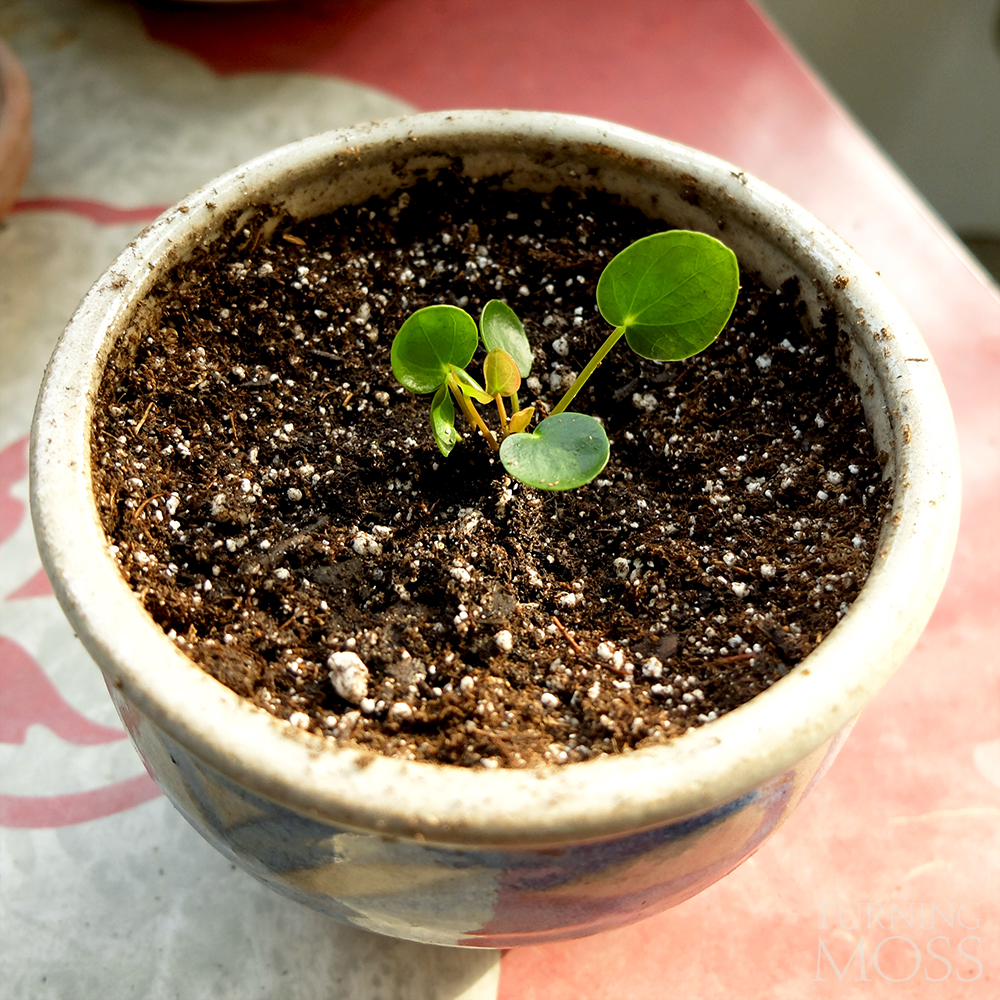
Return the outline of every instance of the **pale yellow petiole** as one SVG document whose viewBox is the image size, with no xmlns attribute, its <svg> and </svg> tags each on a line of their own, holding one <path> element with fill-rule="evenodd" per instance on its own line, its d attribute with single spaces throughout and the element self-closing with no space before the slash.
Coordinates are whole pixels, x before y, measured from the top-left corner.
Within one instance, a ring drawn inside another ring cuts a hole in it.
<svg viewBox="0 0 1000 1000">
<path fill-rule="evenodd" d="M 499 446 L 494 435 L 489 429 L 474 406 L 462 391 L 457 377 L 452 372 L 448 377 L 448 386 L 460 408 L 470 423 L 480 430 L 492 450 L 499 451 Z"/>
<path fill-rule="evenodd" d="M 506 410 L 501 396 L 498 393 L 494 398 L 495 400 L 500 420 L 502 432 L 502 437 L 506 437 L 509 433 L 508 428 L 508 422 Z"/>
</svg>

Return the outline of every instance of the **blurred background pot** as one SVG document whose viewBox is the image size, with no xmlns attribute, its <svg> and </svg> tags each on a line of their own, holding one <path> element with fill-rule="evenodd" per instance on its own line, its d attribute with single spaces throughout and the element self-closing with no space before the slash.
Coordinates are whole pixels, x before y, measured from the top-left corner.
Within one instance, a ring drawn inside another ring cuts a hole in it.
<svg viewBox="0 0 1000 1000">
<path fill-rule="evenodd" d="M 224 175 L 161 216 L 120 256 L 83 301 L 53 354 L 40 394 L 32 437 L 32 509 L 43 563 L 72 625 L 102 670 L 116 706 L 151 774 L 185 817 L 228 858 L 281 892 L 350 924 L 428 943 L 499 947 L 578 936 L 626 924 L 689 898 L 740 864 L 783 822 L 830 762 L 859 713 L 914 646 L 943 585 L 955 540 L 959 501 L 957 450 L 948 402 L 922 339 L 873 271 L 814 218 L 767 186 L 706 154 L 612 124 L 556 114 L 477 111 L 418 115 L 329 133 L 286 146 Z M 144 297 L 193 246 L 217 238 L 227 222 L 256 206 L 278 204 L 295 217 L 308 217 L 408 187 L 424 174 L 456 163 L 471 177 L 503 175 L 507 186 L 604 188 L 657 219 L 718 235 L 773 288 L 797 276 L 809 318 L 835 307 L 847 346 L 844 362 L 858 388 L 896 494 L 869 579 L 849 613 L 806 660 L 752 702 L 665 745 L 556 768 L 487 771 L 401 760 L 340 748 L 251 706 L 190 662 L 150 619 L 120 575 L 97 517 L 89 472 L 92 405 L 109 352 L 127 328 L 149 322 Z"/>
<path fill-rule="evenodd" d="M 31 163 L 33 147 L 31 133 L 31 101 L 29 81 L 23 68 L 8 45 L 0 37 L 0 219 L 7 215 L 15 200 L 27 175 Z"/>
</svg>

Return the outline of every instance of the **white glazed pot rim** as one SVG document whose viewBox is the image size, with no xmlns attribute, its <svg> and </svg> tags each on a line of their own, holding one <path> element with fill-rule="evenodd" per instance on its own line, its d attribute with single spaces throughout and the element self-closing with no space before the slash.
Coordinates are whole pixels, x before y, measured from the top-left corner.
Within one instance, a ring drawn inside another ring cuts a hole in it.
<svg viewBox="0 0 1000 1000">
<path fill-rule="evenodd" d="M 165 213 L 128 246 L 84 299 L 55 350 L 40 392 L 32 435 L 32 510 L 43 563 L 74 629 L 114 687 L 161 730 L 236 783 L 314 818 L 358 829 L 443 843 L 518 845 L 573 842 L 642 830 L 719 806 L 783 772 L 842 730 L 879 690 L 916 641 L 942 588 L 957 532 L 959 477 L 952 416 L 938 374 L 917 331 L 871 269 L 812 216 L 764 184 L 709 155 L 617 125 L 574 116 L 529 112 L 463 111 L 420 114 L 327 133 L 280 148 L 222 176 Z M 139 605 L 111 557 L 92 496 L 90 480 L 90 425 L 93 401 L 109 348 L 107 332 L 118 333 L 161 270 L 192 245 L 192 232 L 206 233 L 247 196 L 265 202 L 321 163 L 328 173 L 370 147 L 429 149 L 427 137 L 447 149 L 483 130 L 510 142 L 605 150 L 638 165 L 669 157 L 677 171 L 718 192 L 790 254 L 807 253 L 831 274 L 848 279 L 824 290 L 847 321 L 888 331 L 872 355 L 893 421 L 897 497 L 871 576 L 851 610 L 814 652 L 787 676 L 745 705 L 664 745 L 560 767 L 493 771 L 407 761 L 344 748 L 277 720 L 219 684 L 183 655 Z"/>
</svg>

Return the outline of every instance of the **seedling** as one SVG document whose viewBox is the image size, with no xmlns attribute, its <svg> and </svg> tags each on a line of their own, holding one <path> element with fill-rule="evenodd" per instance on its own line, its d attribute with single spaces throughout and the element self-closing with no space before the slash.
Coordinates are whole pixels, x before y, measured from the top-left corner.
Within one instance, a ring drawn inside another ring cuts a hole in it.
<svg viewBox="0 0 1000 1000">
<path fill-rule="evenodd" d="M 632 351 L 649 360 L 672 361 L 688 358 L 707 348 L 723 330 L 735 305 L 740 283 L 736 256 L 718 240 L 701 233 L 675 229 L 640 239 L 615 256 L 601 274 L 596 291 L 598 310 L 614 329 L 546 418 L 528 432 L 535 407 L 520 408 L 517 393 L 532 364 L 531 349 L 520 320 L 508 306 L 496 299 L 485 304 L 478 326 L 470 314 L 455 306 L 435 305 L 418 310 L 405 320 L 392 343 L 391 360 L 394 373 L 404 387 L 417 394 L 432 393 L 431 430 L 441 454 L 448 456 L 461 437 L 455 426 L 455 403 L 482 434 L 509 474 L 530 486 L 551 490 L 569 489 L 592 481 L 603 469 L 609 457 L 609 443 L 603 427 L 594 417 L 566 410 L 599 365 L 623 336 Z M 482 386 L 466 372 L 481 339 L 486 350 Z M 486 424 L 475 405 L 495 403 L 500 423 L 499 439 Z M 512 402 L 509 417 L 504 400 Z"/>
</svg>

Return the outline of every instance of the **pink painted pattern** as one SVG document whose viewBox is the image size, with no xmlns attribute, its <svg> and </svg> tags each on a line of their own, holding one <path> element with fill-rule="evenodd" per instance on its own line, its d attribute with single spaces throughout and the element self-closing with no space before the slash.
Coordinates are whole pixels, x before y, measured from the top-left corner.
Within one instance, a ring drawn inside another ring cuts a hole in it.
<svg viewBox="0 0 1000 1000">
<path fill-rule="evenodd" d="M 30 727 L 36 725 L 44 726 L 69 746 L 91 746 L 112 743 L 127 738 L 123 730 L 102 725 L 87 718 L 67 702 L 34 657 L 12 638 L 0 634 L 0 744 L 23 745 Z M 0 827 L 19 828 L 55 828 L 89 821 L 114 814 L 151 800 L 161 793 L 147 773 L 93 789 L 68 794 L 28 796 L 0 794 Z M 0 452 L 0 544 L 10 538 L 21 526 L 26 515 L 25 505 L 12 491 L 27 476 L 27 440 L 24 436 Z M 55 599 L 44 570 L 40 568 L 27 582 L 4 598 L 8 601 L 37 597 Z"/>
<path fill-rule="evenodd" d="M 53 197 L 20 200 L 12 207 L 11 214 L 35 212 L 61 212 L 85 218 L 98 225 L 106 226 L 119 225 L 131 225 L 152 221 L 169 206 L 163 205 L 143 206 L 122 208 L 100 201 L 64 197 L 60 198 Z"/>
</svg>

